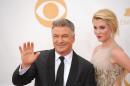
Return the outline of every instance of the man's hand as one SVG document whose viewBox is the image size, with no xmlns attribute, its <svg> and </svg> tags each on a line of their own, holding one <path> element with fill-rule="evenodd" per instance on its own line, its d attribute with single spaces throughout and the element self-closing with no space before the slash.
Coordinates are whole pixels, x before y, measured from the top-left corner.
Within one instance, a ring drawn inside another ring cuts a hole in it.
<svg viewBox="0 0 130 86">
<path fill-rule="evenodd" d="M 31 42 L 32 43 L 28 42 L 26 43 L 24 43 L 22 47 L 20 45 L 19 49 L 21 54 L 22 63 L 21 66 L 22 68 L 29 67 L 35 60 L 36 62 L 36 60 L 38 57 L 40 53 L 41 52 L 38 52 L 34 53 L 34 44 Z"/>
</svg>

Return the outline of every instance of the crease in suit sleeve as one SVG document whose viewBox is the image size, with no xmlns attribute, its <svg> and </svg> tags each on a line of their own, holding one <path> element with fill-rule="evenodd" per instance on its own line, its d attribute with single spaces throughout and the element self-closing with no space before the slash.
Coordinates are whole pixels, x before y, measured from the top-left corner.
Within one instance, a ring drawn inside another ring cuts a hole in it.
<svg viewBox="0 0 130 86">
<path fill-rule="evenodd" d="M 13 84 L 19 86 L 25 85 L 29 83 L 34 79 L 35 75 L 35 69 L 33 64 L 26 72 L 22 75 L 19 74 L 19 70 L 20 66 L 18 66 L 18 67 L 13 74 L 12 79 Z"/>
</svg>

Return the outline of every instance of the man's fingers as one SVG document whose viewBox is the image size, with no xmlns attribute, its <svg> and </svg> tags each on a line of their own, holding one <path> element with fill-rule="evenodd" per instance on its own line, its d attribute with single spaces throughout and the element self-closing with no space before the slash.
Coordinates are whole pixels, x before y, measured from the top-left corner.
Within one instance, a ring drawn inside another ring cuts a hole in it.
<svg viewBox="0 0 130 86">
<path fill-rule="evenodd" d="M 40 54 L 40 52 L 36 52 L 35 56 L 36 60 Z"/>
<path fill-rule="evenodd" d="M 33 52 L 34 50 L 34 44 L 35 43 L 31 42 L 31 48 Z"/>
<path fill-rule="evenodd" d="M 19 46 L 19 50 L 22 55 L 22 50 L 21 46 Z"/>
<path fill-rule="evenodd" d="M 27 50 L 26 49 L 27 46 L 25 42 L 23 45 L 23 50 Z"/>
<path fill-rule="evenodd" d="M 27 42 L 27 48 L 30 49 L 31 49 L 31 43 L 29 42 Z"/>
<path fill-rule="evenodd" d="M 27 42 L 23 44 L 23 49 L 24 51 L 29 50 L 33 51 L 34 47 L 34 46 L 33 42 Z"/>
</svg>

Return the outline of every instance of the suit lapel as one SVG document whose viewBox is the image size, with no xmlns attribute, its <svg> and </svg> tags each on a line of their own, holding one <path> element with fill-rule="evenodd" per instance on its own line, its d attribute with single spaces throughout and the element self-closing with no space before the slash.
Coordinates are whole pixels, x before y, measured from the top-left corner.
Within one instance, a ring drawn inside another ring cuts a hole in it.
<svg viewBox="0 0 130 86">
<path fill-rule="evenodd" d="M 72 62 L 69 75 L 67 81 L 66 86 L 72 86 L 74 83 L 75 82 L 78 71 L 78 57 L 74 51 L 73 54 Z"/>
<path fill-rule="evenodd" d="M 49 85 L 47 86 L 54 86 L 55 82 L 55 50 L 54 49 L 52 50 L 48 53 L 48 64 L 47 62 L 48 70 L 48 74 L 47 72 L 48 78 L 48 83 Z"/>
</svg>

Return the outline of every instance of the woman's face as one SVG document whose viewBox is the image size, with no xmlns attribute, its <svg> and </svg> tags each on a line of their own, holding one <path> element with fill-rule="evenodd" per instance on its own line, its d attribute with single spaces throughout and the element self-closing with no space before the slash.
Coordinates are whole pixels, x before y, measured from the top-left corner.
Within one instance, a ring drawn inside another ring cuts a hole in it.
<svg viewBox="0 0 130 86">
<path fill-rule="evenodd" d="M 100 19 L 95 19 L 93 22 L 94 32 L 97 38 L 100 42 L 104 42 L 108 41 L 111 37 L 112 32 L 110 27 L 104 20 Z"/>
</svg>

